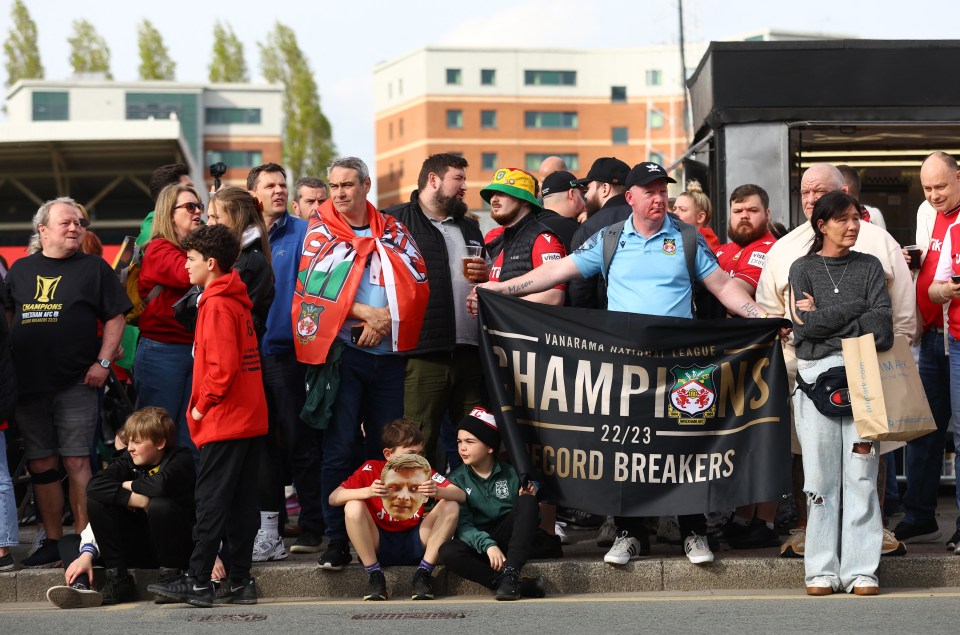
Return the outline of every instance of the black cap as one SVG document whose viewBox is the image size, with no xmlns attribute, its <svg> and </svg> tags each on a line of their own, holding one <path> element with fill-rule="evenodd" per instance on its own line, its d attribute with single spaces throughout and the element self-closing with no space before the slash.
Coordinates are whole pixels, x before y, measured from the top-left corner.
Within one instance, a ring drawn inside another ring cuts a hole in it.
<svg viewBox="0 0 960 635">
<path fill-rule="evenodd" d="M 624 183 L 630 169 L 626 163 L 614 157 L 602 157 L 594 161 L 586 177 L 576 180 L 577 185 L 585 185 L 592 181 L 596 181 L 618 185 Z"/>
<path fill-rule="evenodd" d="M 630 171 L 626 178 L 625 186 L 628 190 L 635 185 L 644 186 L 660 179 L 664 179 L 669 183 L 676 183 L 676 180 L 670 177 L 662 166 L 656 163 L 650 162 L 645 162 L 635 165 Z"/>
<path fill-rule="evenodd" d="M 557 193 L 579 188 L 580 186 L 576 179 L 575 175 L 567 171 L 555 171 L 547 176 L 543 181 L 541 192 L 541 196 L 545 197 L 551 194 Z"/>
</svg>

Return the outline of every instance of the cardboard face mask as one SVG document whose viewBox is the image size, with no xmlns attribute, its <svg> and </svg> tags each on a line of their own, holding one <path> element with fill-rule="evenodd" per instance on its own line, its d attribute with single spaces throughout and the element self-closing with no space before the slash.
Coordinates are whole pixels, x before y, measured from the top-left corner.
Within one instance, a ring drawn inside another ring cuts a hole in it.
<svg viewBox="0 0 960 635">
<path fill-rule="evenodd" d="M 426 500 L 427 496 L 418 491 L 418 487 L 431 477 L 419 469 L 385 469 L 382 478 L 384 484 L 390 492 L 382 499 L 384 508 L 394 521 L 400 521 L 407 520 L 414 517 Z"/>
</svg>

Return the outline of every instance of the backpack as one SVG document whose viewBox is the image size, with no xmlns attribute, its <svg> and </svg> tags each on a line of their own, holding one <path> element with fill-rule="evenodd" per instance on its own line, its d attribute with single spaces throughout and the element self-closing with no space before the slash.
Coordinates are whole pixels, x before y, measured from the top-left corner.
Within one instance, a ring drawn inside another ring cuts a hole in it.
<svg viewBox="0 0 960 635">
<path fill-rule="evenodd" d="M 128 236 L 124 241 L 118 260 L 114 267 L 117 272 L 121 284 L 124 288 L 133 308 L 125 316 L 128 325 L 134 326 L 138 324 L 139 318 L 147 304 L 158 296 L 162 291 L 164 286 L 157 284 L 146 297 L 141 298 L 139 291 L 139 277 L 146 246 L 142 247 L 133 243 L 133 238 Z M 123 264 L 122 255 L 125 251 L 132 254 L 127 264 Z"/>
</svg>

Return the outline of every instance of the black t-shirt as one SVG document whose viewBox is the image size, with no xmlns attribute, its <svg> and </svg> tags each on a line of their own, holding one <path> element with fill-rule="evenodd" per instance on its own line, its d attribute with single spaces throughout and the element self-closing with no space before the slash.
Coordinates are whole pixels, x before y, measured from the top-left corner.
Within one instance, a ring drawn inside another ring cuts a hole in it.
<svg viewBox="0 0 960 635">
<path fill-rule="evenodd" d="M 129 310 L 131 304 L 117 276 L 101 257 L 79 253 L 64 259 L 47 258 L 39 252 L 13 263 L 6 280 L 14 312 L 13 326 L 11 335 L 13 357 L 17 373 L 18 388 L 21 394 L 56 390 L 81 381 L 89 368 L 97 359 L 100 347 L 98 324 Z"/>
</svg>

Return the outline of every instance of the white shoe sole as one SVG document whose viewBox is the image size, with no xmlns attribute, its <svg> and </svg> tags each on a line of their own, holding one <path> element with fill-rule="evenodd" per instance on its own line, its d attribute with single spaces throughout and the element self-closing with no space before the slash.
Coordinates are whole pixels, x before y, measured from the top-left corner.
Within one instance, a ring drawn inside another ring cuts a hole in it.
<svg viewBox="0 0 960 635">
<path fill-rule="evenodd" d="M 637 560 L 641 557 L 638 554 L 633 556 L 629 556 L 625 559 L 617 557 L 613 557 L 607 556 L 604 557 L 604 562 L 608 564 L 617 565 L 625 565 L 629 562 L 633 560 Z"/>
<path fill-rule="evenodd" d="M 714 561 L 714 554 L 709 555 L 695 556 L 687 556 L 689 561 L 693 564 L 701 564 L 710 563 Z"/>
<path fill-rule="evenodd" d="M 49 588 L 46 594 L 47 600 L 59 608 L 68 609 L 98 607 L 102 604 L 102 597 L 100 593 L 95 591 L 82 591 L 66 586 L 56 586 Z"/>
</svg>

